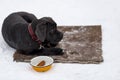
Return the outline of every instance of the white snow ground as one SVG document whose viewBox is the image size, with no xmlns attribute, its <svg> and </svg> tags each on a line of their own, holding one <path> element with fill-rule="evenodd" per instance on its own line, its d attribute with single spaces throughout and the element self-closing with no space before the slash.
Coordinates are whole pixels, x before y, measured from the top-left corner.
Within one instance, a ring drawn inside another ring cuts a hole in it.
<svg viewBox="0 0 120 80">
<path fill-rule="evenodd" d="M 118 0 L 0 0 L 0 28 L 2 25 L 2 23 L 5 17 L 9 14 L 13 12 L 20 11 L 25 11 L 33 13 L 39 18 L 43 17 L 44 16 L 51 16 L 56 21 L 58 25 L 89 25 L 100 24 L 102 25 L 103 39 L 103 52 L 104 62 L 100 64 L 64 64 L 60 63 L 58 64 L 54 64 L 52 69 L 50 71 L 42 73 L 35 72 L 28 63 L 24 63 L 18 62 L 20 63 L 13 62 L 13 57 L 12 57 L 15 50 L 9 47 L 4 41 L 1 34 L 0 35 L 0 80 L 120 80 L 120 1 Z"/>
</svg>

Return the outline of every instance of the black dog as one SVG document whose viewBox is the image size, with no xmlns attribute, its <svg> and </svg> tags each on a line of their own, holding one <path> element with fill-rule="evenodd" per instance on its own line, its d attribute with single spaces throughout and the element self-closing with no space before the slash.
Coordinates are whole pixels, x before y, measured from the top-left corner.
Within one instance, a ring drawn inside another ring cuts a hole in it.
<svg viewBox="0 0 120 80">
<path fill-rule="evenodd" d="M 4 20 L 2 28 L 2 34 L 4 39 L 8 44 L 10 46 L 16 49 L 22 53 L 25 54 L 33 54 L 37 53 L 35 54 L 48 55 L 58 55 L 63 54 L 62 51 L 63 50 L 59 48 L 55 48 L 55 47 L 58 43 L 63 37 L 63 34 L 59 31 L 57 29 L 57 25 L 53 20 L 52 18 L 48 17 L 44 17 L 40 19 L 38 19 L 32 14 L 25 12 L 16 12 L 11 14 Z"/>
</svg>

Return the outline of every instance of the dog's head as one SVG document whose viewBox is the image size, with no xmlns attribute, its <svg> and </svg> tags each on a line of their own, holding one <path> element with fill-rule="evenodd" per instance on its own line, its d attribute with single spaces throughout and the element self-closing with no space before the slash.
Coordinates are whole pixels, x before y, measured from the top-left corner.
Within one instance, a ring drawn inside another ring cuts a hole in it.
<svg viewBox="0 0 120 80">
<path fill-rule="evenodd" d="M 35 34 L 37 35 L 38 39 L 40 39 L 42 41 L 42 45 L 45 47 L 53 47 L 57 45 L 60 40 L 61 42 L 61 40 L 63 37 L 63 33 L 57 30 L 57 24 L 56 24 L 54 20 L 53 22 L 53 19 L 49 17 L 44 17 L 40 19 L 39 18 L 38 23 L 36 27 Z"/>
</svg>

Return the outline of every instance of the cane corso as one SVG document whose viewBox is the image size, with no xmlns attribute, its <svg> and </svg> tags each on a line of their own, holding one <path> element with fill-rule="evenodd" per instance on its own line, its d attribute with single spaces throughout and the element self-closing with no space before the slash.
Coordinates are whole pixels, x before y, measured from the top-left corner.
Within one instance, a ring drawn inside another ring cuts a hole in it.
<svg viewBox="0 0 120 80">
<path fill-rule="evenodd" d="M 18 51 L 24 54 L 31 54 L 48 55 L 59 55 L 63 54 L 62 50 L 61 48 L 57 48 L 55 47 L 63 37 L 63 33 L 57 30 L 57 25 L 55 21 L 50 17 L 45 17 L 38 19 L 37 20 L 36 16 L 30 13 L 26 12 L 16 12 L 11 14 L 6 18 L 5 19 L 2 26 L 2 33 L 3 37 L 7 44 L 13 48 L 14 48 Z"/>
</svg>

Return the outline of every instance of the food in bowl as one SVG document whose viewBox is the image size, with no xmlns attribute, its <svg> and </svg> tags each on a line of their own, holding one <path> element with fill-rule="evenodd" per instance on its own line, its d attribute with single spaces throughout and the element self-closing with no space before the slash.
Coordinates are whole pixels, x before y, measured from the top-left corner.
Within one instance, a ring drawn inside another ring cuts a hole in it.
<svg viewBox="0 0 120 80">
<path fill-rule="evenodd" d="M 37 66 L 44 66 L 45 65 L 45 61 L 44 60 L 40 62 Z"/>
<path fill-rule="evenodd" d="M 40 56 L 36 57 L 30 60 L 32 61 L 30 63 L 33 69 L 38 72 L 43 72 L 47 71 L 51 68 L 54 61 L 51 57 L 45 56 Z"/>
</svg>

